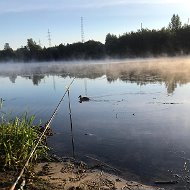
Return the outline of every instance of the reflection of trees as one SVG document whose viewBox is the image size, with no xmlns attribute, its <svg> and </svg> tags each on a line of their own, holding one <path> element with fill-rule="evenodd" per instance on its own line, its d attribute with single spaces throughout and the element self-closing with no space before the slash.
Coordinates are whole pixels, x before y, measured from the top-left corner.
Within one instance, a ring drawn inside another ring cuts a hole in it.
<svg viewBox="0 0 190 190">
<path fill-rule="evenodd" d="M 190 82 L 190 64 L 184 59 L 179 59 L 168 59 L 160 61 L 160 59 L 150 60 L 146 62 L 139 62 L 123 63 L 104 65 L 88 65 L 88 70 L 84 65 L 82 66 L 72 67 L 73 71 L 76 73 L 78 78 L 84 78 L 82 77 L 92 78 L 96 78 L 101 76 L 106 75 L 108 82 L 113 82 L 119 79 L 126 82 L 137 83 L 137 85 L 144 85 L 152 83 L 165 83 L 168 94 L 173 93 L 176 88 L 178 84 L 185 84 Z M 69 71 L 70 75 L 72 76 L 72 70 Z"/>
<path fill-rule="evenodd" d="M 13 83 L 15 83 L 17 76 L 18 75 L 12 75 L 10 76 L 9 77 L 10 81 Z"/>
<path fill-rule="evenodd" d="M 68 76 L 70 77 L 85 78 L 94 79 L 99 77 L 106 76 L 108 82 L 113 82 L 118 79 L 122 81 L 134 83 L 138 85 L 144 85 L 152 83 L 165 83 L 166 88 L 168 93 L 173 93 L 177 86 L 177 85 L 181 85 L 190 82 L 190 65 L 187 59 L 180 59 L 174 58 L 176 59 L 167 59 L 163 60 L 159 59 L 149 59 L 141 61 L 128 61 L 126 64 L 124 61 L 119 63 L 97 64 L 82 64 L 84 65 L 78 64 L 47 64 L 39 65 L 35 67 L 33 64 L 31 68 L 23 68 L 25 69 L 10 76 L 10 80 L 15 83 L 16 76 L 20 74 L 22 76 L 24 72 L 26 77 L 32 80 L 34 85 L 39 85 L 41 81 L 45 76 L 46 74 L 51 75 L 58 75 L 64 78 Z"/>
<path fill-rule="evenodd" d="M 34 85 L 38 85 L 45 76 L 43 75 L 33 75 L 32 80 Z"/>
<path fill-rule="evenodd" d="M 32 80 L 33 84 L 38 86 L 43 78 L 45 77 L 45 75 L 41 75 L 33 74 L 35 75 L 24 76 L 24 77 Z"/>
<path fill-rule="evenodd" d="M 170 80 L 172 81 L 166 81 L 165 85 L 166 85 L 167 90 L 168 94 L 172 94 L 177 87 L 177 82 L 175 81 Z"/>
</svg>

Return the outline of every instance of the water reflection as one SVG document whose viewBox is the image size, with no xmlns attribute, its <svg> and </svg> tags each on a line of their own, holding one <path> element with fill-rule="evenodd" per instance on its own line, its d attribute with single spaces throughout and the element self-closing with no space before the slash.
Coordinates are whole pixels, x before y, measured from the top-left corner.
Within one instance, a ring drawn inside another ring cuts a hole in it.
<svg viewBox="0 0 190 190">
<path fill-rule="evenodd" d="M 4 101 L 0 111 L 7 113 L 11 112 L 17 115 L 26 111 L 30 114 L 34 114 L 45 123 L 51 115 L 60 98 L 63 94 L 67 85 L 71 82 L 73 76 L 77 77 L 71 88 L 70 95 L 70 99 L 72 111 L 72 128 L 70 124 L 70 112 L 68 109 L 69 101 L 66 97 L 52 124 L 54 135 L 48 139 L 48 143 L 53 149 L 55 153 L 61 156 L 74 156 L 85 160 L 86 156 L 96 158 L 126 173 L 130 171 L 134 175 L 147 182 L 152 182 L 159 179 L 164 180 L 179 178 L 181 189 L 185 189 L 184 186 L 188 186 L 188 182 L 181 180 L 189 178 L 190 158 L 190 126 L 189 128 L 190 119 L 189 115 L 190 109 L 190 65 L 187 59 L 177 60 L 171 59 L 168 61 L 152 60 L 115 63 L 79 65 L 44 64 L 43 66 L 28 65 L 21 68 L 17 65 L 16 69 L 8 72 L 8 69 L 0 70 L 1 74 L 0 81 L 1 85 L 0 96 Z M 81 93 L 82 96 L 87 96 L 91 99 L 82 103 L 78 102 L 78 97 Z"/>
<path fill-rule="evenodd" d="M 168 95 L 174 92 L 178 85 L 182 85 L 190 82 L 190 62 L 188 58 L 173 58 L 167 59 L 152 59 L 133 61 L 113 62 L 109 61 L 105 63 L 99 64 L 66 64 L 62 63 L 58 64 L 43 64 L 39 65 L 31 64 L 26 65 L 21 69 L 20 67 L 13 71 L 11 69 L 12 66 L 9 65 L 10 70 L 2 69 L 0 72 L 1 75 L 5 75 L 8 74 L 11 82 L 15 83 L 18 74 L 24 77 L 32 80 L 34 85 L 38 85 L 45 76 L 44 74 L 49 75 L 55 74 L 60 76 L 64 78 L 68 76 L 71 77 L 84 78 L 95 79 L 104 76 L 106 77 L 108 82 L 113 82 L 119 79 L 119 80 L 133 83 L 137 83 L 139 85 L 153 84 L 158 82 L 160 83 L 164 83 L 167 89 Z"/>
<path fill-rule="evenodd" d="M 40 84 L 41 80 L 45 78 L 45 75 L 42 75 L 34 74 L 30 76 L 24 76 L 24 78 L 31 79 L 33 83 L 33 84 L 38 86 Z"/>
<path fill-rule="evenodd" d="M 11 74 L 13 75 L 9 76 L 10 81 L 13 83 L 17 82 L 16 81 L 17 75 L 15 74 Z"/>
</svg>

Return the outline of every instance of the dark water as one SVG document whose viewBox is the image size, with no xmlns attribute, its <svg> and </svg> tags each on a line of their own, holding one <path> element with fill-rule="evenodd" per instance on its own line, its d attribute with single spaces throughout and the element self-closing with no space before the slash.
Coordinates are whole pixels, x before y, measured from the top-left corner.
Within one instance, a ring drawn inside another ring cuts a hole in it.
<svg viewBox="0 0 190 190">
<path fill-rule="evenodd" d="M 34 64 L 27 65 L 15 64 L 0 65 L 0 97 L 5 100 L 0 108 L 1 114 L 10 115 L 20 115 L 25 111 L 36 116 L 36 121 L 41 120 L 43 124 L 49 119 L 56 106 L 72 79 L 76 78 L 70 90 L 74 140 L 75 144 L 75 156 L 83 160 L 88 161 L 87 155 L 100 160 L 122 171 L 123 175 L 129 172 L 138 179 L 148 183 L 152 183 L 156 180 L 178 180 L 179 184 L 172 187 L 172 189 L 188 189 L 190 157 L 190 63 L 188 58 L 184 59 L 179 59 L 131 61 L 115 63 L 108 62 L 101 64 L 95 65 L 91 63 L 87 65 L 69 64 L 43 64 L 39 67 Z M 52 129 L 55 134 L 48 139 L 49 146 L 53 148 L 54 153 L 60 156 L 72 156 L 72 152 L 68 101 L 68 97 L 66 96 L 52 124 Z M 77 101 L 80 94 L 89 96 L 91 101 L 80 103 Z"/>
</svg>

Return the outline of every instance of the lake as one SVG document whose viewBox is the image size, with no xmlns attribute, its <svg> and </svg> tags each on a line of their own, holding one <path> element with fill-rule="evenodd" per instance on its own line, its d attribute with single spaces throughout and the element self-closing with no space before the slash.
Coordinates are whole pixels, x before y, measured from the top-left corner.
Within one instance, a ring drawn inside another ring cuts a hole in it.
<svg viewBox="0 0 190 190">
<path fill-rule="evenodd" d="M 136 179 L 144 182 L 153 184 L 154 180 L 179 180 L 178 185 L 173 186 L 172 189 L 185 189 L 189 187 L 190 145 L 190 58 L 184 57 L 182 58 L 140 59 L 118 60 L 108 60 L 95 62 L 91 61 L 49 63 L 14 63 L 0 64 L 0 97 L 5 100 L 0 108 L 1 115 L 12 117 L 16 115 L 20 115 L 25 112 L 36 115 L 36 122 L 41 121 L 43 125 L 48 121 L 70 82 L 76 77 L 70 89 L 70 93 L 72 117 L 75 157 L 91 163 L 89 156 L 99 160 L 121 171 L 123 176 L 127 176 L 131 179 Z M 51 125 L 54 135 L 48 138 L 48 145 L 52 148 L 54 153 L 59 156 L 72 156 L 73 152 L 70 125 L 68 101 L 68 96 L 66 95 Z M 79 103 L 78 95 L 88 96 L 91 101 Z"/>
</svg>

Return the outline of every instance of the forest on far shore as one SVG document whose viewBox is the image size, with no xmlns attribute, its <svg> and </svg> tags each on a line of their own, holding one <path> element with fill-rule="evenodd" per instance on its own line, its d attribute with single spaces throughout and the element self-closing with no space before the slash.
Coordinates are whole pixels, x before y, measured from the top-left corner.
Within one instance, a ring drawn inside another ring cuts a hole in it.
<svg viewBox="0 0 190 190">
<path fill-rule="evenodd" d="M 158 30 L 151 30 L 142 28 L 142 29 L 135 32 L 124 33 L 123 35 L 117 36 L 113 34 L 107 34 L 105 40 L 105 44 L 97 41 L 91 40 L 83 43 L 79 42 L 65 45 L 61 44 L 57 46 L 46 48 L 47 47 L 42 47 L 35 42 L 32 38 L 27 40 L 27 45 L 17 49 L 18 50 L 14 50 L 10 47 L 9 43 L 5 43 L 4 49 L 0 51 L 0 62 L 5 62 L 12 61 L 19 62 L 42 61 L 49 61 L 74 60 L 78 59 L 83 60 L 93 59 L 114 58 L 121 58 L 144 57 L 168 56 L 183 55 L 190 55 L 190 25 L 186 24 L 182 25 L 181 21 L 179 16 L 174 14 L 171 19 L 169 23 L 167 28 L 163 27 L 162 29 Z"/>
</svg>

